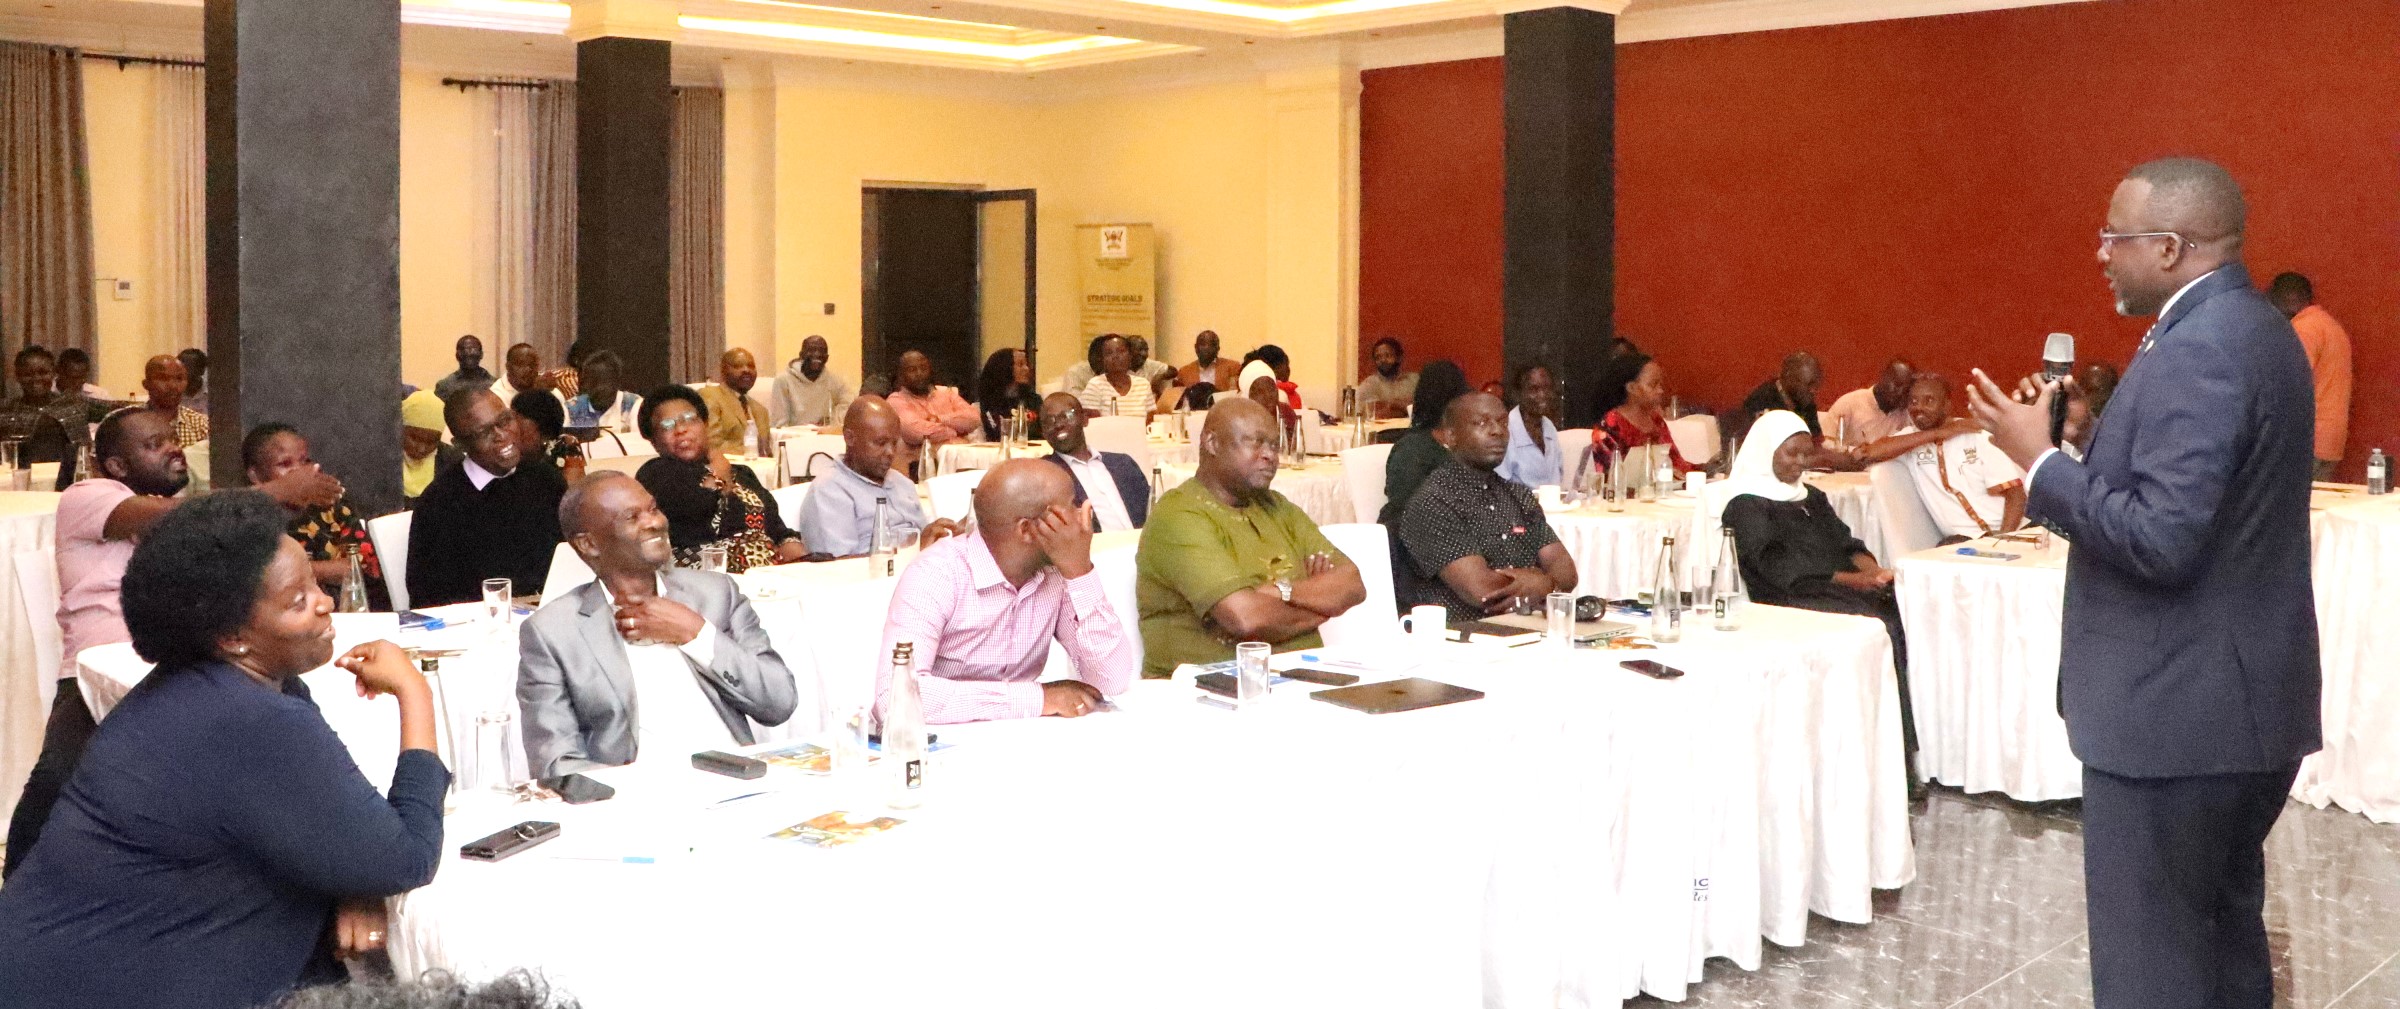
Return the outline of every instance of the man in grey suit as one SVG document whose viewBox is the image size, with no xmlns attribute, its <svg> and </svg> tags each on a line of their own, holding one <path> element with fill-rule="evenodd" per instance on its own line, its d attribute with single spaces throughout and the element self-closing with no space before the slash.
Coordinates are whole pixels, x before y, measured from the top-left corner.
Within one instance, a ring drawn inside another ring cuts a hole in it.
<svg viewBox="0 0 2400 1009">
<path fill-rule="evenodd" d="M 2267 1009 L 2274 1002 L 2270 947 L 2263 921 L 2264 841 L 2279 815 L 2301 759 L 2320 747 L 2318 638 L 2314 614 L 2309 526 L 2313 396 L 2307 360 L 2288 321 L 2254 289 L 2240 261 L 2246 206 L 2237 184 L 2220 166 L 2189 158 L 2139 165 L 2115 190 L 2098 254 L 2124 316 L 2158 316 L 2114 393 L 2104 418 L 2080 425 L 2072 408 L 2065 440 L 2083 449 L 2080 461 L 2050 444 L 2049 405 L 2054 394 L 2081 400 L 2082 389 L 2020 388 L 2030 404 L 2014 402 L 1979 372 L 1971 392 L 1977 420 L 2027 473 L 2028 517 L 2054 523 L 2073 543 L 2066 582 L 2059 700 L 2073 750 L 2084 765 L 2083 833 L 2092 979 L 2096 1009 Z"/>
<path fill-rule="evenodd" d="M 527 761 L 537 778 L 635 761 L 646 745 L 666 759 L 681 760 L 693 752 L 754 742 L 749 723 L 780 724 L 796 709 L 796 683 L 735 583 L 727 575 L 672 568 L 667 520 L 644 487 L 626 474 L 598 471 L 569 489 L 559 505 L 562 534 L 596 575 L 593 581 L 544 606 L 521 626 L 518 693 Z"/>
</svg>

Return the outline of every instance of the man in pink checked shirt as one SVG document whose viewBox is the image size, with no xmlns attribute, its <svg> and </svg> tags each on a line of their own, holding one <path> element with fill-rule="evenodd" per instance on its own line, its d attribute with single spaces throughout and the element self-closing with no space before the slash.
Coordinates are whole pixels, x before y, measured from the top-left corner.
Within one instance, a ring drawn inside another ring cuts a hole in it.
<svg viewBox="0 0 2400 1009">
<path fill-rule="evenodd" d="M 1073 480 L 1062 468 L 1033 459 L 1017 459 L 991 470 L 975 490 L 976 531 L 928 546 L 899 578 L 879 653 L 889 655 L 898 642 L 911 642 L 928 722 L 949 723 L 1054 715 L 1077 718 L 1128 687 L 1136 670 L 1132 638 L 1106 598 L 1090 557 L 1092 518 L 1089 505 L 1072 506 Z M 1053 637 L 1064 647 L 1079 679 L 1039 682 Z M 885 714 L 891 674 L 887 665 L 879 673 L 875 690 L 877 721 Z"/>
</svg>

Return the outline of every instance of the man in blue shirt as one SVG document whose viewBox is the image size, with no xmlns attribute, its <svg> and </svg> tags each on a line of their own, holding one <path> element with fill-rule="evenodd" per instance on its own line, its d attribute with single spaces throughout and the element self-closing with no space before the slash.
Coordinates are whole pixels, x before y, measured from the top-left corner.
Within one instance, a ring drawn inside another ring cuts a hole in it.
<svg viewBox="0 0 2400 1009">
<path fill-rule="evenodd" d="M 802 510 L 800 528 L 813 558 L 858 556 L 869 552 L 878 498 L 889 507 L 889 529 L 894 546 L 912 543 L 922 546 L 958 531 L 955 521 L 938 519 L 928 522 L 919 501 L 916 485 L 891 464 L 901 445 L 899 419 L 882 398 L 868 393 L 853 400 L 843 419 L 844 453 L 837 466 L 814 479 Z"/>
<path fill-rule="evenodd" d="M 1558 385 L 1547 365 L 1536 363 L 1520 367 L 1513 384 L 1516 405 L 1507 414 L 1507 444 L 1505 456 L 1496 471 L 1499 476 L 1528 488 L 1560 484 L 1564 471 L 1563 460 L 1553 419 L 1559 408 Z"/>
</svg>

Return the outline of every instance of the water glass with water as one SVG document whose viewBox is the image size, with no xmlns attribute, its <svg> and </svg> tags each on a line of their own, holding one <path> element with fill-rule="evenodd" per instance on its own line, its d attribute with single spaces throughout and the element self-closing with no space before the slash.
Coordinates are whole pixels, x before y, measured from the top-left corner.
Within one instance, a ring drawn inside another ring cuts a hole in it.
<svg viewBox="0 0 2400 1009">
<path fill-rule="evenodd" d="M 720 544 L 709 544 L 701 547 L 699 552 L 700 569 L 707 572 L 724 573 L 729 569 L 729 553 L 727 547 Z"/>
<path fill-rule="evenodd" d="M 496 628 L 503 626 L 509 618 L 513 595 L 511 578 L 485 578 L 481 584 L 485 620 Z"/>
<path fill-rule="evenodd" d="M 1574 627 L 1574 594 L 1566 592 L 1551 592 L 1546 597 L 1546 618 L 1545 635 L 1547 643 L 1560 648 L 1571 647 Z"/>
<path fill-rule="evenodd" d="M 1237 683 L 1237 703 L 1243 707 L 1265 700 L 1269 693 L 1269 660 L 1272 646 L 1263 642 L 1243 642 L 1236 645 Z"/>
<path fill-rule="evenodd" d="M 474 767 L 475 787 L 496 792 L 511 792 L 523 776 L 508 742 L 513 730 L 513 715 L 506 711 L 484 711 L 477 716 L 476 754 Z"/>
<path fill-rule="evenodd" d="M 0 466 L 5 466 L 10 472 L 10 488 L 17 491 L 28 491 L 32 489 L 30 460 L 26 458 L 24 451 L 25 441 L 18 439 L 0 440 Z"/>
</svg>

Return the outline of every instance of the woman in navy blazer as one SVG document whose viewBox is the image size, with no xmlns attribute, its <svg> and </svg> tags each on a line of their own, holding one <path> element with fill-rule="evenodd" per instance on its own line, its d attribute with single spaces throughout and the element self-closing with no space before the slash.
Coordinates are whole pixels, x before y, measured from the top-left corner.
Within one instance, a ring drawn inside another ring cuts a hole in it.
<svg viewBox="0 0 2400 1009">
<path fill-rule="evenodd" d="M 287 514 L 264 494 L 231 490 L 184 504 L 159 522 L 131 557 L 122 585 L 122 608 L 135 650 L 157 668 L 103 720 L 26 864 L 0 892 L 0 992 L 16 1007 L 179 1007 L 233 1009 L 261 1004 L 296 986 L 343 980 L 337 956 L 382 945 L 381 898 L 426 884 L 438 867 L 447 772 L 436 755 L 432 702 L 425 680 L 389 641 L 360 646 L 338 659 L 363 693 L 398 697 L 402 748 L 387 799 L 362 776 L 296 676 L 333 660 L 331 608 L 297 542 L 283 535 Z"/>
</svg>

